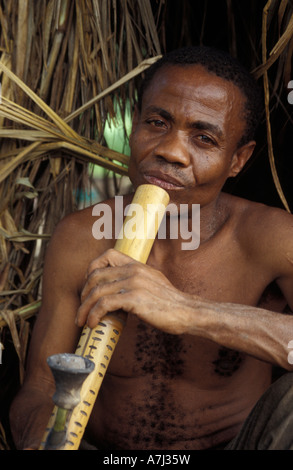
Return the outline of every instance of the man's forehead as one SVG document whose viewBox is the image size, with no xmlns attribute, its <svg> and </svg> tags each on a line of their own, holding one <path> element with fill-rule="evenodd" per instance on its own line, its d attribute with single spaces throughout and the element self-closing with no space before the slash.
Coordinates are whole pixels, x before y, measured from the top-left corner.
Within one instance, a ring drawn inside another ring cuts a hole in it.
<svg viewBox="0 0 293 470">
<path fill-rule="evenodd" d="M 243 113 L 245 109 L 246 98 L 240 88 L 230 81 L 215 74 L 199 64 L 178 64 L 168 64 L 163 66 L 156 72 L 145 91 L 142 98 L 141 111 L 146 109 L 147 104 L 162 102 L 166 104 L 166 99 L 170 106 L 174 99 L 178 101 L 182 100 L 182 107 L 189 102 L 196 102 L 198 106 L 202 106 L 216 110 L 222 114 L 222 112 L 226 113 L 233 114 L 235 118 L 239 117 L 242 122 L 243 118 Z"/>
<path fill-rule="evenodd" d="M 217 76 L 215 73 L 209 71 L 207 68 L 200 64 L 175 64 L 169 63 L 171 64 L 165 64 L 160 67 L 156 72 L 150 82 L 151 85 L 153 81 L 165 79 L 163 78 L 168 76 L 168 79 L 172 79 L 176 81 L 177 75 L 184 75 L 187 77 L 192 77 L 195 79 L 200 75 L 205 75 L 209 80 L 213 81 L 213 79 L 222 78 Z"/>
<path fill-rule="evenodd" d="M 238 109 L 241 108 L 244 102 L 244 96 L 239 88 L 229 81 L 220 77 L 215 74 L 210 72 L 200 65 L 178 65 L 168 64 L 159 69 L 156 73 L 146 89 L 142 101 L 142 109 L 154 102 L 161 101 L 166 102 L 166 98 L 170 105 L 174 99 L 178 101 L 182 100 L 182 106 L 190 101 L 213 108 L 219 108 L 236 105 Z"/>
<path fill-rule="evenodd" d="M 213 94 L 215 91 L 219 97 L 221 89 L 223 94 L 227 93 L 240 96 L 243 102 L 245 98 L 241 90 L 232 82 L 224 78 L 220 77 L 203 66 L 199 64 L 179 64 L 165 64 L 156 72 L 145 90 L 144 95 L 162 91 L 166 87 L 172 86 L 183 91 L 188 87 L 188 92 L 194 93 L 199 92 L 208 96 Z"/>
</svg>

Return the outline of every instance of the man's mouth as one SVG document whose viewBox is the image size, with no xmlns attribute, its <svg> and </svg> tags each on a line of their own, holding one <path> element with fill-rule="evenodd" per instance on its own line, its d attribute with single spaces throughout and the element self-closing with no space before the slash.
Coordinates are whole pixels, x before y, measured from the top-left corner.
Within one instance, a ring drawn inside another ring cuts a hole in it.
<svg viewBox="0 0 293 470">
<path fill-rule="evenodd" d="M 180 181 L 172 176 L 169 175 L 162 172 L 153 172 L 151 173 L 146 173 L 144 174 L 144 178 L 149 184 L 153 184 L 162 188 L 166 190 L 181 190 L 185 188 L 185 185 Z"/>
</svg>

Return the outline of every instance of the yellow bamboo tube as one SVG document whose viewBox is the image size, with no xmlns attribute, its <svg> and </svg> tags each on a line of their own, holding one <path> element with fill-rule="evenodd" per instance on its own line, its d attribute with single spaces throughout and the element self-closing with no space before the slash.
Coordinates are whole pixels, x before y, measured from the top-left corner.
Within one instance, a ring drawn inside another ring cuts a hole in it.
<svg viewBox="0 0 293 470">
<path fill-rule="evenodd" d="M 106 315 L 94 329 L 84 326 L 75 354 L 88 358 L 95 363 L 95 368 L 82 385 L 80 403 L 76 406 L 71 414 L 67 424 L 65 444 L 58 450 L 74 450 L 78 449 L 104 377 L 106 373 L 109 363 L 124 327 L 124 312 L 117 312 Z M 169 201 L 168 193 L 161 188 L 153 185 L 140 185 L 136 191 L 123 224 L 122 229 L 115 244 L 115 249 L 142 263 L 146 263 Z M 48 435 L 54 424 L 58 408 L 55 406 L 39 450 L 44 449 Z"/>
</svg>

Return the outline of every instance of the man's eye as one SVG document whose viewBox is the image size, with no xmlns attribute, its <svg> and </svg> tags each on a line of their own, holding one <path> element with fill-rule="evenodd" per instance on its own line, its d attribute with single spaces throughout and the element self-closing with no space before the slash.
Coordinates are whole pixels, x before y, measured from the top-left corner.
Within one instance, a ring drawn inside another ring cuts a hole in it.
<svg viewBox="0 0 293 470">
<path fill-rule="evenodd" d="M 208 136 L 206 135 L 199 135 L 198 138 L 199 138 L 201 142 L 208 144 L 215 144 L 214 140 Z"/>
<path fill-rule="evenodd" d="M 151 120 L 147 120 L 146 122 L 151 125 L 155 127 L 159 127 L 160 128 L 165 126 L 165 125 L 164 121 L 156 119 L 149 119 Z"/>
</svg>

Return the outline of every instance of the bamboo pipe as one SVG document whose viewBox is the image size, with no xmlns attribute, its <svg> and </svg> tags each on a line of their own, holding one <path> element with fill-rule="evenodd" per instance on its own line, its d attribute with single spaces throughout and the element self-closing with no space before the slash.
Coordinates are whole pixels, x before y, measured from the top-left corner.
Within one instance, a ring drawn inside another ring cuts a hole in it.
<svg viewBox="0 0 293 470">
<path fill-rule="evenodd" d="M 120 311 L 113 313 L 107 314 L 95 328 L 91 329 L 86 325 L 83 329 L 75 354 L 92 360 L 96 369 L 85 379 L 80 392 L 80 401 L 70 414 L 66 426 L 66 436 L 62 444 L 57 450 L 74 450 L 78 449 L 108 366 L 123 329 L 125 321 L 125 313 Z M 124 221 L 123 227 L 115 244 L 115 249 L 142 263 L 146 263 L 169 201 L 168 193 L 163 189 L 153 185 L 141 185 L 137 189 Z M 55 406 L 39 449 L 44 451 L 50 432 L 54 426 L 59 407 Z M 131 222 L 133 211 L 135 211 L 136 230 L 134 234 L 130 229 L 135 224 Z"/>
</svg>

